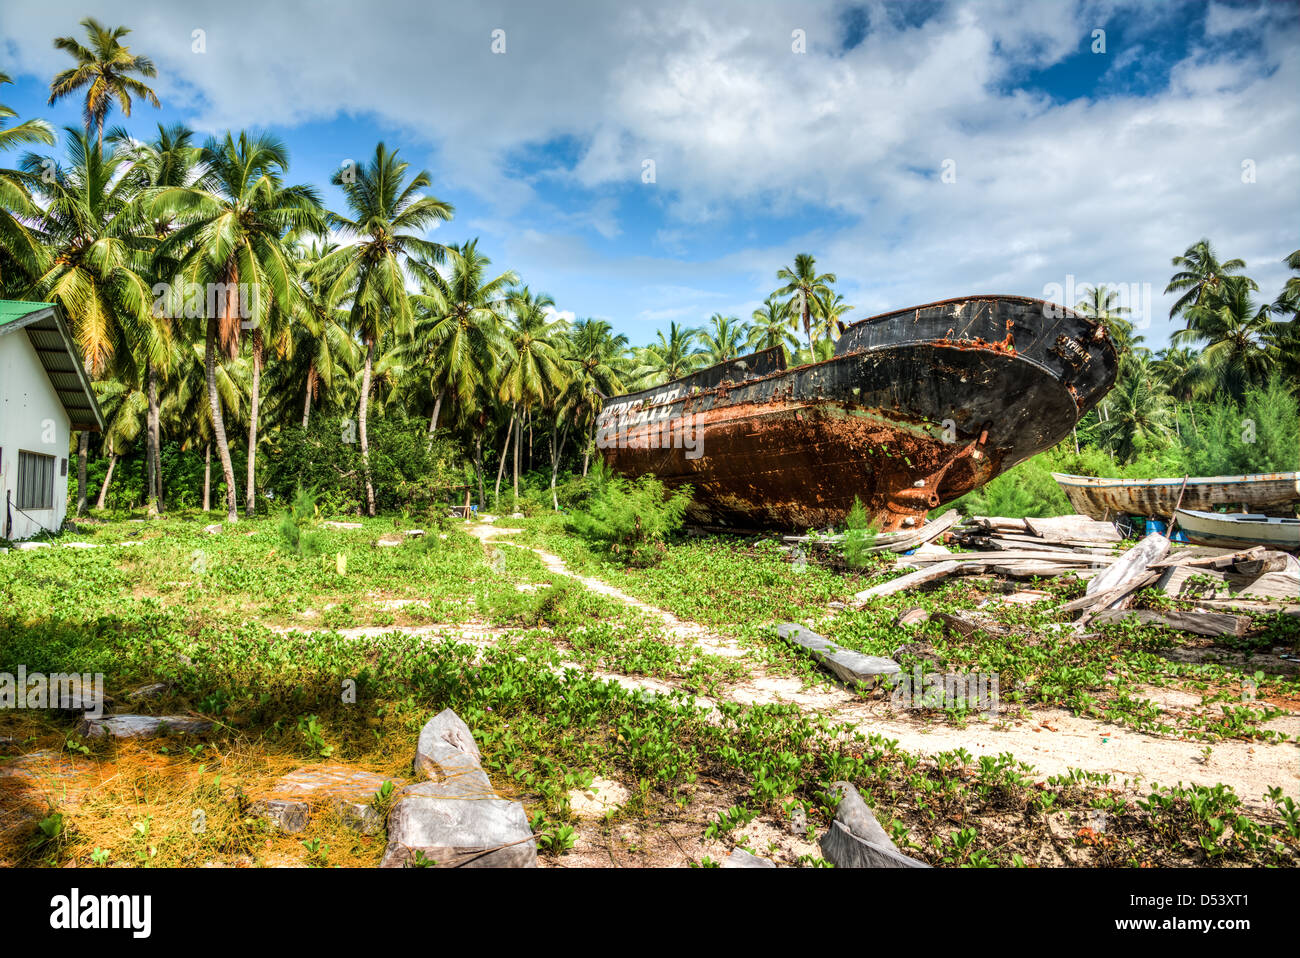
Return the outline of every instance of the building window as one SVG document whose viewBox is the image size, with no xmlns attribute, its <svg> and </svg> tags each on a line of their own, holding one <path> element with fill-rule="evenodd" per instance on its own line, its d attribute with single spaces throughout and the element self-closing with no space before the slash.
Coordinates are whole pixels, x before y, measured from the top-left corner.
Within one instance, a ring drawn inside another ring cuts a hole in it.
<svg viewBox="0 0 1300 958">
<path fill-rule="evenodd" d="M 55 457 L 20 451 L 18 459 L 17 507 L 22 510 L 44 510 L 53 508 L 53 484 L 55 469 Z"/>
</svg>

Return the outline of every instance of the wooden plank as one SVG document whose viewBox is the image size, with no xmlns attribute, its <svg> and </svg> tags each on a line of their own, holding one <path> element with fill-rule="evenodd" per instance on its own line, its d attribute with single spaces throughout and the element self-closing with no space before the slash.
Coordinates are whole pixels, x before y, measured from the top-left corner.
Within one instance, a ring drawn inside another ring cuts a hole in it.
<svg viewBox="0 0 1300 958">
<path fill-rule="evenodd" d="M 1169 552 L 1170 540 L 1160 533 L 1151 533 L 1113 562 L 1105 572 L 1088 583 L 1087 590 L 1088 594 L 1100 593 L 1121 587 L 1127 582 L 1145 573 L 1151 562 L 1162 558 Z"/>
<path fill-rule="evenodd" d="M 939 561 L 974 562 L 980 563 L 1018 561 L 1024 560 L 1057 562 L 1070 567 L 1098 565 L 1107 566 L 1113 563 L 1115 556 L 1095 555 L 1073 552 L 1050 553 L 1044 550 L 1015 550 L 1015 551 L 951 553 L 945 556 L 934 556 L 914 555 L 906 557 L 907 561 L 919 565 Z"/>
<path fill-rule="evenodd" d="M 1165 569 L 1159 586 L 1167 594 L 1192 598 L 1253 598 L 1294 602 L 1300 599 L 1300 577 L 1284 573 L 1272 572 L 1253 577 L 1201 567 L 1191 567 L 1184 565 Z M 1188 581 L 1194 578 L 1200 580 L 1196 585 Z"/>
<path fill-rule="evenodd" d="M 952 561 L 938 563 L 929 567 L 874 586 L 855 594 L 852 601 L 859 606 L 873 598 L 889 595 L 944 578 L 961 568 L 959 563 Z"/>
<path fill-rule="evenodd" d="M 1120 542 L 1122 538 L 1113 523 L 1095 520 L 1083 515 L 1072 515 L 1049 518 L 1041 518 L 1027 517 L 1024 521 L 1025 527 L 1034 535 L 1047 541 L 1077 540 L 1106 543 Z"/>
<path fill-rule="evenodd" d="M 1239 559 L 1231 563 L 1232 572 L 1247 576 L 1257 576 L 1270 572 L 1282 572 L 1297 566 L 1296 558 L 1284 552 L 1262 550 L 1258 555 Z"/>
<path fill-rule="evenodd" d="M 1249 617 L 1215 612 L 1199 612 L 1105 609 L 1094 613 L 1090 620 L 1094 623 L 1115 623 L 1131 617 L 1147 625 L 1155 625 L 1186 632 L 1215 637 L 1231 636 L 1240 637 L 1244 635 L 1251 621 Z"/>
</svg>

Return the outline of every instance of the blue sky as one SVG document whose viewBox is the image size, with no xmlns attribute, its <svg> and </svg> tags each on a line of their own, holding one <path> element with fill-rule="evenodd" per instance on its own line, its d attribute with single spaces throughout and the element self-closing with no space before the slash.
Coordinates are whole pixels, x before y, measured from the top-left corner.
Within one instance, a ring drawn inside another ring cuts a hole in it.
<svg viewBox="0 0 1300 958">
<path fill-rule="evenodd" d="M 87 15 L 133 27 L 128 43 L 157 62 L 161 111 L 139 103 L 126 126 L 147 137 L 158 122 L 183 121 L 202 133 L 242 127 L 273 130 L 291 147 L 291 180 L 316 184 L 331 205 L 342 201 L 327 179 L 344 160 L 369 157 L 380 138 L 434 177 L 433 193 L 455 205 L 456 217 L 433 234 L 445 243 L 477 236 L 499 269 L 511 268 L 573 316 L 603 316 L 638 343 L 671 320 L 701 326 L 714 311 L 747 317 L 775 285 L 775 271 L 803 250 L 833 273 L 857 317 L 967 293 L 1000 292 L 1037 296 L 1090 283 L 1125 284 L 1151 346 L 1167 342 L 1169 258 L 1206 235 L 1224 256 L 1241 256 L 1270 299 L 1286 275 L 1280 260 L 1300 245 L 1299 7 L 1293 4 L 1038 2 L 787 3 L 782 1 L 480 4 L 227 1 L 193 5 L 115 2 L 8 4 L 0 13 L 0 46 L 14 85 L 0 88 L 0 98 L 25 117 L 42 116 L 58 126 L 81 123 L 76 103 L 46 106 L 49 78 L 69 60 L 51 45 Z M 495 30 L 504 30 L 505 52 L 491 50 Z M 654 183 L 642 181 L 647 159 L 655 163 Z"/>
</svg>

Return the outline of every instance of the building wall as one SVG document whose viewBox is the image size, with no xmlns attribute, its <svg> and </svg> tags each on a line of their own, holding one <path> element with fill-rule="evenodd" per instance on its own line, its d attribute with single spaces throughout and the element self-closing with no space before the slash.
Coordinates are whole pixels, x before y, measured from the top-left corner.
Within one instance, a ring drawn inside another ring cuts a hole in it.
<svg viewBox="0 0 1300 958">
<path fill-rule="evenodd" d="M 13 517 L 10 538 L 17 540 L 32 537 L 44 528 L 53 531 L 61 527 L 67 509 L 68 485 L 63 464 L 68 461 L 70 435 L 69 420 L 25 331 L 20 330 L 0 336 L 0 537 L 4 534 L 7 514 Z M 27 510 L 30 516 L 17 510 L 19 450 L 55 457 L 52 510 Z M 70 462 L 67 469 L 76 467 Z"/>
</svg>

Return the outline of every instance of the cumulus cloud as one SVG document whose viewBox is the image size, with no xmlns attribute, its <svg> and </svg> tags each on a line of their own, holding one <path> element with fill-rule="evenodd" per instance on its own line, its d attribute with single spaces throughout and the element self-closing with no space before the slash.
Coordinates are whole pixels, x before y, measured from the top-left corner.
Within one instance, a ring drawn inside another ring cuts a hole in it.
<svg viewBox="0 0 1300 958">
<path fill-rule="evenodd" d="M 159 92 L 200 128 L 276 126 L 358 115 L 400 132 L 408 154 L 424 151 L 442 183 L 475 194 L 492 213 L 477 220 L 505 255 L 497 257 L 580 315 L 605 315 L 636 326 L 674 318 L 700 322 L 722 302 L 758 303 L 774 283 L 774 270 L 805 248 L 836 273 L 857 315 L 985 290 L 1035 295 L 1073 275 L 1079 282 L 1146 283 L 1155 289 L 1149 341 L 1164 344 L 1169 258 L 1203 235 L 1247 262 L 1266 293 L 1280 285 L 1300 214 L 1300 63 L 1296 20 L 1263 7 L 1086 2 L 1042 4 L 1011 1 L 862 6 L 860 35 L 846 45 L 845 4 L 731 0 L 719 2 L 403 4 L 231 0 L 204 13 L 108 0 L 97 16 L 134 26 L 131 42 L 159 62 Z M 11 71 L 47 76 L 63 64 L 48 38 L 75 30 L 77 15 L 45 3 L 6 8 L 4 34 Z M 1061 99 L 1036 86 L 1035 77 L 1086 52 L 1097 27 L 1108 30 L 1106 76 L 1127 92 Z M 1159 45 L 1173 29 L 1191 38 L 1177 55 Z M 205 30 L 206 53 L 191 52 L 195 29 Z M 493 30 L 504 30 L 505 53 L 492 52 Z M 791 49 L 794 30 L 805 32 L 806 54 Z M 794 224 L 777 238 L 763 221 Z M 646 159 L 655 161 L 653 183 L 643 182 Z M 1243 180 L 1243 162 L 1251 161 L 1255 182 Z"/>
</svg>

